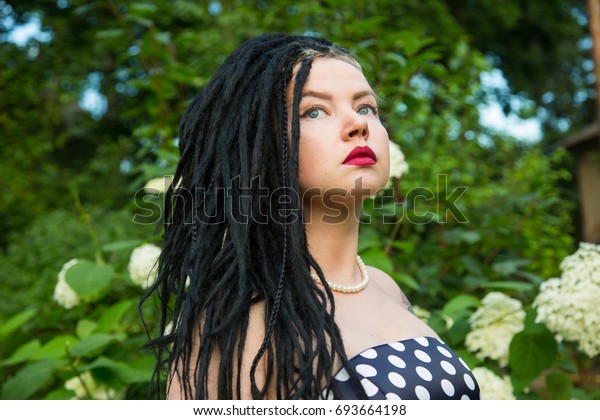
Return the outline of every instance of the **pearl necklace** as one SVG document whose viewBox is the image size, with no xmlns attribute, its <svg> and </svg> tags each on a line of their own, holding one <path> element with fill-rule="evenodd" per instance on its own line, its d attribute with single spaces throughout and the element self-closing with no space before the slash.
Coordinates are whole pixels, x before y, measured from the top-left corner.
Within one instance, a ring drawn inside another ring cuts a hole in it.
<svg viewBox="0 0 600 420">
<path fill-rule="evenodd" d="M 356 285 L 350 286 L 336 284 L 326 280 L 326 281 L 329 286 L 333 291 L 337 291 L 343 293 L 356 293 L 361 291 L 366 288 L 370 280 L 370 278 L 366 266 L 358 254 L 356 260 L 357 265 L 361 274 L 362 281 Z M 320 280 L 319 276 L 315 273 L 311 273 L 311 278 L 314 280 Z"/>
</svg>

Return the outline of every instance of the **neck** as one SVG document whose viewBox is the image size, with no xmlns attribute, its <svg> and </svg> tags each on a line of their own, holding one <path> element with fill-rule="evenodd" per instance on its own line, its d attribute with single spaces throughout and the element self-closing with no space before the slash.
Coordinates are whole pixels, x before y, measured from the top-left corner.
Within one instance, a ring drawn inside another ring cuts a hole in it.
<svg viewBox="0 0 600 420">
<path fill-rule="evenodd" d="M 314 202 L 309 205 L 305 204 L 304 209 L 306 220 L 306 230 L 309 250 L 323 271 L 325 277 L 328 281 L 341 285 L 355 285 L 361 281 L 361 274 L 357 266 L 356 261 L 358 242 L 359 220 L 362 202 L 357 206 L 348 205 L 336 202 L 335 207 L 322 205 Z"/>
</svg>

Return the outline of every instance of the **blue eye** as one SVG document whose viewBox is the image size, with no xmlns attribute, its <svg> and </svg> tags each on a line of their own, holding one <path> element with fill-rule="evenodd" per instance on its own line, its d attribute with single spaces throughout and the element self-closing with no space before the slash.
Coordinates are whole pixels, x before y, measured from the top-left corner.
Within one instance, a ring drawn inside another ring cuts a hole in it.
<svg viewBox="0 0 600 420">
<path fill-rule="evenodd" d="M 370 105 L 367 105 L 363 106 L 358 109 L 358 114 L 363 115 L 376 115 L 377 112 L 376 111 L 374 107 Z"/>
<path fill-rule="evenodd" d="M 323 112 L 325 112 L 321 109 L 317 108 L 312 108 L 305 112 L 302 116 L 303 118 L 316 119 L 321 117 Z"/>
</svg>

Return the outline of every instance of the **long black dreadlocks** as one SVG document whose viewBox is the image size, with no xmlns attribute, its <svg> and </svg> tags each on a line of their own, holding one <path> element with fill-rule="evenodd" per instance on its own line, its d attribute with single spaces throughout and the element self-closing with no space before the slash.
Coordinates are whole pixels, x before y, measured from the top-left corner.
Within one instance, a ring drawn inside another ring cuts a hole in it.
<svg viewBox="0 0 600 420">
<path fill-rule="evenodd" d="M 252 398 L 265 398 L 269 384 L 274 384 L 278 399 L 314 399 L 323 397 L 331 385 L 335 359 L 351 372 L 334 316 L 333 295 L 326 282 L 320 288 L 310 277 L 311 266 L 323 280 L 323 273 L 308 250 L 298 183 L 299 105 L 302 88 L 308 76 L 312 60 L 317 57 L 334 57 L 356 63 L 348 51 L 322 38 L 276 34 L 261 36 L 246 42 L 229 56 L 189 106 L 180 123 L 180 161 L 165 200 L 164 249 L 159 259 L 157 280 L 142 299 L 140 307 L 152 296 L 157 296 L 161 313 L 160 334 L 146 345 L 155 349 L 158 358 L 152 381 L 161 397 L 161 376 L 176 365 L 185 367 L 178 372 L 185 398 L 208 399 L 208 373 L 213 354 L 219 356 L 217 399 L 241 398 L 240 371 L 251 306 L 263 301 L 265 310 L 265 338 L 252 362 L 250 374 Z M 256 368 L 264 356 L 267 384 L 260 390 L 255 379 Z M 286 90 L 293 85 L 292 111 L 288 114 Z"/>
</svg>

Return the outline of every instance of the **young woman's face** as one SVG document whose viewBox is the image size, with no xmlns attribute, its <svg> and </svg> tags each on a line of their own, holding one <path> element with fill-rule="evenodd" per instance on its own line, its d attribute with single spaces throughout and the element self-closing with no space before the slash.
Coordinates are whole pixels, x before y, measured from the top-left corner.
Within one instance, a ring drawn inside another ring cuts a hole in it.
<svg viewBox="0 0 600 420">
<path fill-rule="evenodd" d="M 389 140 L 388 135 L 378 116 L 376 96 L 361 71 L 347 62 L 332 58 L 318 58 L 313 61 L 309 76 L 304 86 L 300 103 L 299 181 L 301 192 L 304 196 L 319 196 L 338 195 L 337 201 L 344 201 L 342 196 L 345 191 L 348 197 L 359 195 L 365 198 L 385 186 L 389 173 Z M 357 189 L 364 190 L 357 193 Z"/>
</svg>

